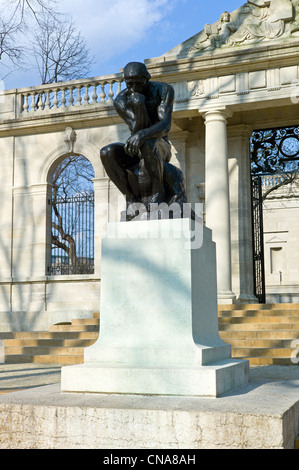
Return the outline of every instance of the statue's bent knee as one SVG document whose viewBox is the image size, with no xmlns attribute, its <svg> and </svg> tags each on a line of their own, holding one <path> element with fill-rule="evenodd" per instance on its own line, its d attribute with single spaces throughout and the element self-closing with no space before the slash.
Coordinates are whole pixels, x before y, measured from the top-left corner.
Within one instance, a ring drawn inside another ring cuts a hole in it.
<svg viewBox="0 0 299 470">
<path fill-rule="evenodd" d="M 112 146 L 110 145 L 108 145 L 104 147 L 100 150 L 100 157 L 103 163 L 108 159 L 112 152 Z"/>
</svg>

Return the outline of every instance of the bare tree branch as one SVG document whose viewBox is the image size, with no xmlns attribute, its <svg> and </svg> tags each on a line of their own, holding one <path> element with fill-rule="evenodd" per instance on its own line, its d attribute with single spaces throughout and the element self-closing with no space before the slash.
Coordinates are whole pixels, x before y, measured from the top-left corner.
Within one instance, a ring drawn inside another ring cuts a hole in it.
<svg viewBox="0 0 299 470">
<path fill-rule="evenodd" d="M 290 185 L 296 180 L 298 173 L 296 172 L 291 172 L 293 173 L 284 174 L 285 178 L 278 183 L 272 186 L 264 192 L 263 191 L 262 197 L 263 202 L 272 192 L 282 187 L 290 184 Z"/>
<path fill-rule="evenodd" d="M 26 41 L 26 36 L 32 27 L 32 22 L 39 24 L 42 18 L 42 16 L 46 14 L 58 23 L 62 20 L 63 17 L 56 7 L 59 3 L 58 0 L 6 0 L 5 4 L 0 10 L 0 60 L 5 59 L 15 68 L 24 68 L 27 61 L 26 56 L 26 49 L 24 45 Z"/>
<path fill-rule="evenodd" d="M 76 26 L 70 21 L 64 21 L 57 23 L 47 13 L 39 23 L 37 28 L 33 35 L 33 42 L 32 51 L 35 58 L 36 66 L 43 84 L 82 78 L 88 75 L 93 60 L 91 57 L 85 41 L 82 37 Z"/>
</svg>

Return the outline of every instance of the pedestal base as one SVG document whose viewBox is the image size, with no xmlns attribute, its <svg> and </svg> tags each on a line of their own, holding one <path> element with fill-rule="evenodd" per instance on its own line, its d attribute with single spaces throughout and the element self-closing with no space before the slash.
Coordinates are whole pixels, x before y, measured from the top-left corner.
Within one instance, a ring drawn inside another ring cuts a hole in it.
<svg viewBox="0 0 299 470">
<path fill-rule="evenodd" d="M 84 392 L 101 393 L 154 395 L 195 396 L 217 397 L 248 382 L 248 369 L 246 361 L 234 360 L 230 359 L 206 366 L 190 367 L 157 368 L 123 367 L 104 367 L 96 363 L 84 364 L 65 368 L 61 384 L 62 391 L 70 390 L 74 392 Z"/>
<path fill-rule="evenodd" d="M 215 245 L 212 241 L 210 230 L 188 219 L 128 222 L 108 225 L 107 237 L 103 240 L 102 249 L 101 319 L 99 340 L 92 346 L 84 350 L 84 365 L 62 367 L 62 391 L 79 392 L 204 396 L 215 397 L 248 382 L 248 361 L 235 361 L 231 359 L 231 347 L 220 339 L 218 328 L 218 316 Z"/>
</svg>

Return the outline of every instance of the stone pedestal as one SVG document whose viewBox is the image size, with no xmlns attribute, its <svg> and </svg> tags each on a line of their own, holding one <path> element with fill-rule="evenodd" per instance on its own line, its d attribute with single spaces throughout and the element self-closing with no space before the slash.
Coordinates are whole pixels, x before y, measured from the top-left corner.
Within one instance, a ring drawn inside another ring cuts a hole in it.
<svg viewBox="0 0 299 470">
<path fill-rule="evenodd" d="M 218 329 L 216 266 L 215 244 L 211 239 L 211 231 L 198 223 L 192 227 L 193 222 L 188 219 L 165 220 L 112 223 L 108 225 L 107 235 L 102 244 L 102 268 L 100 336 L 96 343 L 85 349 L 84 364 L 63 367 L 61 387 L 64 392 L 87 392 L 133 394 L 207 396 L 215 397 L 248 382 L 248 361 L 232 360 L 230 346 L 220 339 Z"/>
</svg>

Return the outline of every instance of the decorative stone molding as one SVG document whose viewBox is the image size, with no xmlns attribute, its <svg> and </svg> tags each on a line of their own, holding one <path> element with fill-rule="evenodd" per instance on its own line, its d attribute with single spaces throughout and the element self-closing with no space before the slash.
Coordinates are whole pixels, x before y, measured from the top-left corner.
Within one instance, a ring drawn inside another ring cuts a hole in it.
<svg viewBox="0 0 299 470">
<path fill-rule="evenodd" d="M 199 80 L 197 81 L 191 81 L 187 83 L 188 92 L 189 92 L 190 99 L 199 97 L 205 94 L 205 89 L 204 82 L 203 80 Z"/>
<path fill-rule="evenodd" d="M 76 140 L 76 132 L 71 128 L 73 127 L 66 127 L 64 136 L 64 140 L 66 144 L 68 152 L 69 153 L 73 152 L 75 140 Z"/>
</svg>

